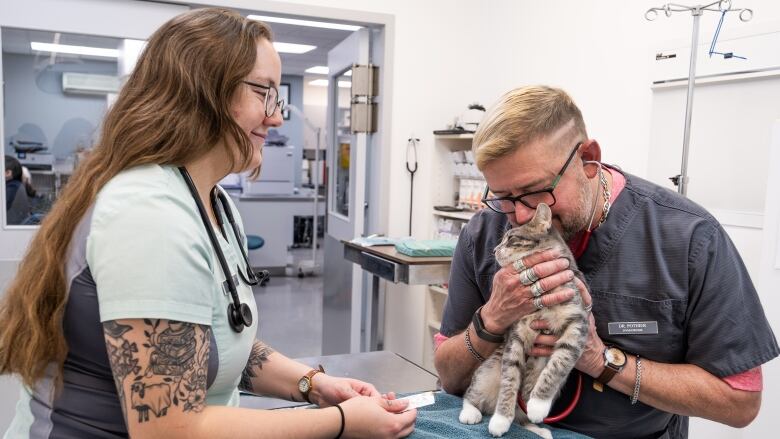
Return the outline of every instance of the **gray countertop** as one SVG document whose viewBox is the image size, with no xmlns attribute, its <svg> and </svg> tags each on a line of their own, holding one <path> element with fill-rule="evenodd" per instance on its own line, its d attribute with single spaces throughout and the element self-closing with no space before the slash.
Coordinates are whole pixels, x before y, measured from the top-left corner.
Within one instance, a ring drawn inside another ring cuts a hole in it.
<svg viewBox="0 0 780 439">
<path fill-rule="evenodd" d="M 263 201 L 286 202 L 312 202 L 315 198 L 310 194 L 238 194 L 230 194 L 236 197 L 241 201 Z M 325 199 L 324 196 L 319 196 L 318 200 L 324 203 Z"/>
<path fill-rule="evenodd" d="M 389 351 L 362 352 L 361 353 L 300 358 L 296 360 L 313 368 L 317 368 L 320 363 L 329 375 L 353 378 L 371 383 L 382 393 L 390 392 L 403 393 L 421 392 L 431 390 L 438 390 L 437 376 L 399 355 Z M 275 398 L 258 396 L 247 394 L 241 394 L 240 407 L 263 409 L 286 408 L 307 405 L 297 402 L 293 402 Z"/>
</svg>

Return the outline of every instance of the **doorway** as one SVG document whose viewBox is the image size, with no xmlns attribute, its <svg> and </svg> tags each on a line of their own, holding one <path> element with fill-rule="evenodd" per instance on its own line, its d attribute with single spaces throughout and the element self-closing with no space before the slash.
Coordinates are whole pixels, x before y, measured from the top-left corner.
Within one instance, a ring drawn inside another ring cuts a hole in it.
<svg viewBox="0 0 780 439">
<path fill-rule="evenodd" d="M 283 125 L 265 140 L 263 169 L 259 181 L 253 182 L 240 176 L 231 183 L 239 186 L 240 195 L 234 198 L 241 213 L 247 234 L 256 235 L 264 239 L 264 246 L 249 253 L 252 266 L 272 271 L 271 281 L 264 287 L 256 287 L 255 292 L 260 318 L 258 337 L 291 357 L 364 351 L 363 337 L 368 317 L 363 272 L 343 258 L 343 241 L 376 229 L 369 224 L 378 222 L 380 202 L 368 203 L 372 190 L 378 189 L 381 172 L 368 173 L 368 168 L 381 153 L 381 131 L 357 132 L 352 124 L 353 88 L 351 83 L 353 66 L 382 64 L 372 58 L 374 54 L 384 54 L 384 27 L 376 24 L 320 22 L 310 17 L 302 22 L 296 18 L 241 11 L 270 25 L 282 62 L 280 97 L 288 99 Z"/>
</svg>

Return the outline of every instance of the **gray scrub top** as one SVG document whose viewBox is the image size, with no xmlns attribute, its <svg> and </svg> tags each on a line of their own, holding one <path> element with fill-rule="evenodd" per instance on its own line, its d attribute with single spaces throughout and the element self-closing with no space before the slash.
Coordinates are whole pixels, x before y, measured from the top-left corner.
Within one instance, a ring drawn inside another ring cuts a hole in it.
<svg viewBox="0 0 780 439">
<path fill-rule="evenodd" d="M 722 227 L 706 210 L 678 194 L 625 172 L 626 185 L 612 206 L 607 221 L 593 232 L 585 252 L 577 261 L 591 291 L 597 331 L 604 342 L 657 362 L 694 364 L 719 377 L 725 377 L 752 369 L 780 355 L 778 344 L 765 316 L 756 291 L 738 252 Z M 492 251 L 510 225 L 505 216 L 486 209 L 474 216 L 461 233 L 453 259 L 449 285 L 449 294 L 443 313 L 441 334 L 450 337 L 466 329 L 475 310 L 490 298 L 493 276 L 499 268 Z M 583 390 L 579 403 L 571 414 L 555 426 L 602 438 L 687 438 L 688 418 L 657 410 L 640 402 L 631 406 L 629 397 L 608 387 L 601 393 L 592 388 L 593 379 L 583 374 Z M 607 325 L 612 322 L 657 322 L 657 334 L 610 335 Z M 560 413 L 571 401 L 577 374 L 572 373 L 550 414 Z"/>
</svg>

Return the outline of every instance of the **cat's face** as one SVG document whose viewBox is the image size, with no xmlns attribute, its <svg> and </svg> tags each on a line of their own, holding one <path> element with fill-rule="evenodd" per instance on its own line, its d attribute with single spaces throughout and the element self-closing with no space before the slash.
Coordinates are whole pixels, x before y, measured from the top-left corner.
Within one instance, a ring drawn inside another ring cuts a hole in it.
<svg viewBox="0 0 780 439">
<path fill-rule="evenodd" d="M 555 235 L 557 234 L 552 226 L 552 214 L 549 206 L 543 203 L 537 207 L 534 217 L 526 223 L 517 227 L 511 229 L 506 232 L 502 240 L 495 249 L 495 257 L 499 264 L 503 267 L 528 254 L 547 248 L 551 248 L 555 243 Z"/>
</svg>

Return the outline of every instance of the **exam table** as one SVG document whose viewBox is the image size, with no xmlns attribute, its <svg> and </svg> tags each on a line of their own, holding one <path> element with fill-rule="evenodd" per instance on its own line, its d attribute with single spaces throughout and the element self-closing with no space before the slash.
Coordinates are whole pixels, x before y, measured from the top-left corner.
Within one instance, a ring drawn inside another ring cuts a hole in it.
<svg viewBox="0 0 780 439">
<path fill-rule="evenodd" d="M 438 377 L 400 355 L 387 351 L 373 351 L 360 353 L 300 358 L 295 360 L 314 368 L 321 364 L 328 374 L 353 378 L 373 383 L 381 393 L 393 391 L 400 396 L 434 390 L 436 403 L 419 409 L 414 433 L 408 438 L 413 439 L 422 439 L 491 438 L 488 428 L 489 417 L 485 417 L 481 423 L 473 425 L 460 424 L 458 417 L 462 404 L 462 398 L 439 391 Z M 270 409 L 305 407 L 309 404 L 247 394 L 241 394 L 240 406 L 247 408 Z M 538 439 L 538 436 L 517 425 L 513 425 L 503 438 L 508 439 Z M 553 437 L 557 439 L 582 439 L 588 437 L 565 430 L 553 429 Z"/>
</svg>

